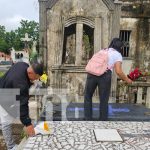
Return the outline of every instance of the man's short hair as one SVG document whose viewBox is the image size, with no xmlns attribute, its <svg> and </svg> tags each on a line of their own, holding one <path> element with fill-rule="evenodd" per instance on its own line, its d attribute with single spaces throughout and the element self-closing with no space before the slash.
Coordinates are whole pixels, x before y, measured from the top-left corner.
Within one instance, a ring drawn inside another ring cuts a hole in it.
<svg viewBox="0 0 150 150">
<path fill-rule="evenodd" d="M 31 64 L 31 66 L 36 74 L 40 75 L 40 77 L 43 73 L 44 69 L 43 63 L 42 63 L 35 62 Z"/>
</svg>

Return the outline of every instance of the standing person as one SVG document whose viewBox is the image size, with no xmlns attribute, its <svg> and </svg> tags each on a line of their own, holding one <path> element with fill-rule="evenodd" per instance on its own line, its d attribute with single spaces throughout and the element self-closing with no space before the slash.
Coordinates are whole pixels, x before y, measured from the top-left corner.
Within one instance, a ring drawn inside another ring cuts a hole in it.
<svg viewBox="0 0 150 150">
<path fill-rule="evenodd" d="M 112 68 L 110 69 L 109 69 L 103 74 L 99 76 L 93 75 L 88 73 L 85 87 L 84 100 L 84 110 L 85 120 L 92 120 L 92 97 L 97 86 L 98 86 L 99 91 L 100 105 L 100 120 L 102 121 L 106 121 L 108 118 L 108 103 L 110 92 L 111 87 L 112 69 L 113 68 L 118 76 L 129 84 L 133 83 L 132 82 L 132 80 L 130 79 L 123 73 L 122 68 L 122 57 L 121 53 L 123 45 L 119 38 L 114 38 L 111 42 L 108 48 L 108 68 Z"/>
<path fill-rule="evenodd" d="M 31 136 L 35 135 L 34 127 L 33 126 L 31 122 L 31 120 L 29 116 L 29 109 L 28 105 L 29 95 L 29 89 L 34 80 L 36 80 L 40 78 L 40 77 L 43 73 L 43 65 L 39 63 L 33 63 L 30 67 L 27 63 L 23 62 L 18 62 L 11 67 L 0 80 L 0 90 L 5 89 L 18 89 L 20 90 L 20 94 L 17 99 L 18 100 L 20 101 L 20 107 L 19 105 L 20 113 L 20 120 L 25 127 L 26 127 L 26 131 L 29 136 Z M 1 120 L 3 137 L 4 137 L 8 150 L 14 150 L 16 149 L 16 145 L 12 136 L 12 130 L 11 128 L 12 122 L 15 116 L 13 116 L 14 109 L 13 111 L 9 111 L 12 109 L 10 109 L 13 105 L 12 99 L 7 97 L 7 96 L 3 98 L 7 100 L 7 105 L 6 103 L 1 96 L 2 94 L 0 96 L 0 114 L 1 112 L 0 118 Z"/>
</svg>

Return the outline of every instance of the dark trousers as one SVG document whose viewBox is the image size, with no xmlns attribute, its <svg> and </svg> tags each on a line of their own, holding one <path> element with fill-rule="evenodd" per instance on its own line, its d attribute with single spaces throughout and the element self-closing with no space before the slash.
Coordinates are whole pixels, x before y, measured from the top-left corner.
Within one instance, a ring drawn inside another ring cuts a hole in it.
<svg viewBox="0 0 150 150">
<path fill-rule="evenodd" d="M 97 86 L 98 86 L 99 91 L 100 107 L 100 118 L 98 118 L 102 121 L 106 121 L 108 117 L 108 102 L 110 93 L 111 85 L 111 76 L 112 72 L 110 70 L 108 71 L 102 75 L 101 76 L 97 76 L 90 74 L 87 75 L 87 79 L 85 88 L 84 99 L 84 110 L 85 120 L 92 120 L 92 97 Z"/>
</svg>

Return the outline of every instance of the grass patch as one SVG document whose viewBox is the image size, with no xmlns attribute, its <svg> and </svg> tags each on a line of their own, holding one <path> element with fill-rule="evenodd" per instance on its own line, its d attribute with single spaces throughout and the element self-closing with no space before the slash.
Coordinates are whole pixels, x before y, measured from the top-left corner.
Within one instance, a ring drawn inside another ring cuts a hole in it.
<svg viewBox="0 0 150 150">
<path fill-rule="evenodd" d="M 0 76 L 1 78 L 4 74 L 4 72 L 0 72 Z"/>
</svg>

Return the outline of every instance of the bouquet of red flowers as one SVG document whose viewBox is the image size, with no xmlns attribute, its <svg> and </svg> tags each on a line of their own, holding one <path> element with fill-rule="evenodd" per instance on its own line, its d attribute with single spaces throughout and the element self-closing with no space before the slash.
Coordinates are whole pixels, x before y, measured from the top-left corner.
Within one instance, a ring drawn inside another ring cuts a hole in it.
<svg viewBox="0 0 150 150">
<path fill-rule="evenodd" d="M 129 75 L 127 75 L 128 77 L 129 78 L 134 81 L 134 80 L 138 79 L 138 78 L 143 76 L 142 72 L 137 68 L 134 69 L 134 70 L 129 73 Z"/>
<path fill-rule="evenodd" d="M 129 78 L 134 81 L 135 80 L 141 77 L 144 78 L 145 81 L 147 77 L 150 76 L 150 72 L 148 71 L 138 69 L 140 68 L 136 68 L 127 75 L 128 77 Z"/>
</svg>

